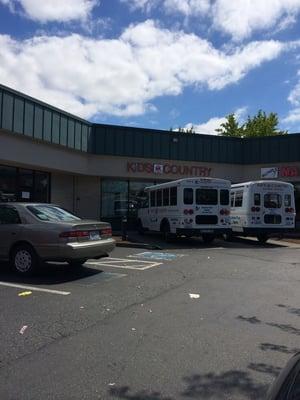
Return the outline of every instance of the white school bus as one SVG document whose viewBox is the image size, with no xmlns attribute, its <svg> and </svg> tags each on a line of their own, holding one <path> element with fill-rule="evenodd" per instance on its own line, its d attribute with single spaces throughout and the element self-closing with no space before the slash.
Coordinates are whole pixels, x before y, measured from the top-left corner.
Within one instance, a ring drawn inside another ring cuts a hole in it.
<svg viewBox="0 0 300 400">
<path fill-rule="evenodd" d="M 282 233 L 293 230 L 295 226 L 295 211 L 294 188 L 291 183 L 268 180 L 262 181 L 254 181 L 232 185 L 231 190 L 231 222 L 232 234 L 242 236 L 256 236 L 261 243 L 266 242 L 269 237 Z"/>
<path fill-rule="evenodd" d="M 207 243 L 211 242 L 215 236 L 230 233 L 230 182 L 222 179 L 208 178 L 187 178 L 156 185 L 145 188 L 145 192 L 148 193 L 148 200 L 138 212 L 138 228 L 139 232 L 150 231 L 162 232 L 167 240 L 171 236 L 202 236 L 203 240 Z"/>
</svg>

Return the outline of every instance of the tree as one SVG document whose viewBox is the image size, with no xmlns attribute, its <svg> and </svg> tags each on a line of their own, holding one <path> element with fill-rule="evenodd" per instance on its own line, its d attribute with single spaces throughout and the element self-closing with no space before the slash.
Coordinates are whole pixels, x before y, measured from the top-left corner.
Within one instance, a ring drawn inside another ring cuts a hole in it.
<svg viewBox="0 0 300 400">
<path fill-rule="evenodd" d="M 257 114 L 252 117 L 248 116 L 247 121 L 243 125 L 239 126 L 234 114 L 231 114 L 226 117 L 227 121 L 221 124 L 221 128 L 216 129 L 216 132 L 224 136 L 247 137 L 254 137 L 271 136 L 284 135 L 288 133 L 287 131 L 282 131 L 278 129 L 278 118 L 277 114 L 271 112 L 268 116 L 263 110 L 259 110 Z"/>
<path fill-rule="evenodd" d="M 242 135 L 242 128 L 241 128 L 236 120 L 235 114 L 231 113 L 233 114 L 229 114 L 226 118 L 228 120 L 220 125 L 221 127 L 214 130 L 223 136 L 237 137 L 241 137 Z"/>
</svg>

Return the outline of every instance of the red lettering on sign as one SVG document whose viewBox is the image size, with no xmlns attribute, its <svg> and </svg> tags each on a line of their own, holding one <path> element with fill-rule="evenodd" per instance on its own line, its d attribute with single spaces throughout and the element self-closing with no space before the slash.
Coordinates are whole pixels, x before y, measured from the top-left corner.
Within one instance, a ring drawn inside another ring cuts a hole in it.
<svg viewBox="0 0 300 400">
<path fill-rule="evenodd" d="M 197 166 L 193 166 L 170 164 L 156 164 L 158 166 L 162 165 L 162 172 L 159 173 L 168 174 L 186 176 L 190 176 L 209 177 L 211 173 L 212 169 L 207 167 Z M 141 173 L 146 173 L 150 174 L 159 172 L 157 167 L 157 171 L 154 171 L 154 165 L 156 165 L 152 163 L 146 162 L 127 162 L 127 171 L 134 173 L 138 172 Z M 298 176 L 298 169 L 293 167 L 292 173 L 290 167 L 282 168 L 282 176 Z"/>
<path fill-rule="evenodd" d="M 285 167 L 281 167 L 280 170 L 280 176 L 283 177 L 292 177 L 299 176 L 299 169 L 296 167 L 292 166 L 289 166 Z"/>
<path fill-rule="evenodd" d="M 131 162 L 127 162 L 127 171 L 130 172 L 136 172 L 136 163 Z"/>
</svg>

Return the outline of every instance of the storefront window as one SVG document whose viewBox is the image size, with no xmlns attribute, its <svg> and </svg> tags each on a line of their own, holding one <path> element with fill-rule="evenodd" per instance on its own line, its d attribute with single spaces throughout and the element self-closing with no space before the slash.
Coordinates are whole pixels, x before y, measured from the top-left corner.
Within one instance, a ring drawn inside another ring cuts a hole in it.
<svg viewBox="0 0 300 400">
<path fill-rule="evenodd" d="M 118 181 L 104 180 L 102 183 L 102 217 L 106 218 L 127 216 L 128 202 L 128 181 Z"/>
<path fill-rule="evenodd" d="M 28 202 L 32 201 L 39 202 L 49 202 L 49 187 L 50 175 L 49 173 L 7 166 L 0 166 L 0 201 L 6 202 L 15 201 L 19 201 Z"/>
<path fill-rule="evenodd" d="M 49 196 L 49 175 L 48 173 L 40 172 L 35 172 L 34 187 L 34 201 L 41 202 L 48 202 Z"/>
<path fill-rule="evenodd" d="M 17 200 L 17 170 L 15 167 L 1 166 L 0 167 L 0 201 L 4 202 L 15 201 Z"/>
<path fill-rule="evenodd" d="M 145 187 L 152 185 L 152 183 L 146 182 L 141 182 L 129 181 L 129 201 L 128 216 L 136 218 L 137 217 L 138 209 L 142 207 L 142 206 L 145 202 L 147 198 L 147 194 L 144 192 Z"/>
</svg>

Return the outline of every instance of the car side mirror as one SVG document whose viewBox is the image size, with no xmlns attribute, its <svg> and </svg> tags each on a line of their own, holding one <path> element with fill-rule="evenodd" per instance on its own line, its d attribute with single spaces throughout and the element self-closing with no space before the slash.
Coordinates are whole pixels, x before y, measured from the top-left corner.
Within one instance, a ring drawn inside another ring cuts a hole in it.
<svg viewBox="0 0 300 400">
<path fill-rule="evenodd" d="M 300 352 L 294 355 L 288 362 L 287 364 L 282 370 L 271 386 L 269 390 L 267 395 L 266 400 L 300 400 Z"/>
</svg>

